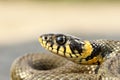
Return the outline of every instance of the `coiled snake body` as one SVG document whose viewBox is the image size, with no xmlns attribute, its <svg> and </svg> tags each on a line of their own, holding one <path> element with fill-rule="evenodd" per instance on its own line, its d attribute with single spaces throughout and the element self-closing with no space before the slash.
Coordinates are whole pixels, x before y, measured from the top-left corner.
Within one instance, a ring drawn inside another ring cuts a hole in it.
<svg viewBox="0 0 120 80">
<path fill-rule="evenodd" d="M 44 34 L 39 37 L 40 44 L 46 49 L 55 54 L 51 54 L 40 53 L 32 54 L 28 54 L 17 59 L 16 59 L 12 65 L 11 70 L 11 80 L 120 80 L 120 41 L 106 40 L 96 40 L 90 41 L 86 40 L 82 40 L 78 38 L 69 35 L 59 34 Z M 56 54 L 58 55 L 53 55 Z"/>
</svg>

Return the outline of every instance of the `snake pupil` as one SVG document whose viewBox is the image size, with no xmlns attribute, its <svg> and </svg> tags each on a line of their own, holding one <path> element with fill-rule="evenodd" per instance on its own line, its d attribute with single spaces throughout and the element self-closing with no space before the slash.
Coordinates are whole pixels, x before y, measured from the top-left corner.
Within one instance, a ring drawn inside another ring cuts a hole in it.
<svg viewBox="0 0 120 80">
<path fill-rule="evenodd" d="M 61 45 L 65 44 L 66 40 L 65 36 L 61 35 L 59 35 L 58 37 L 57 35 L 56 42 Z"/>
</svg>

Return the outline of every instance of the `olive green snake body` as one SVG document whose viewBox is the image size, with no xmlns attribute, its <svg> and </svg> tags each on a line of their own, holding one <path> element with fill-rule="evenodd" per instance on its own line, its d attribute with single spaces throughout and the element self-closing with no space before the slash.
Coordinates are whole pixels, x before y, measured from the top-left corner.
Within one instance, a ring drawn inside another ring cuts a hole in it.
<svg viewBox="0 0 120 80">
<path fill-rule="evenodd" d="M 103 39 L 97 40 L 90 40 L 92 41 L 86 40 L 82 40 L 78 38 L 69 35 L 59 34 L 43 34 L 45 35 L 41 35 L 39 39 L 41 45 L 46 49 L 50 51 L 55 54 L 40 53 L 42 52 L 38 53 L 27 54 L 23 56 L 16 59 L 13 63 L 11 67 L 11 80 L 120 80 L 120 41 L 108 40 L 101 40 Z"/>
</svg>

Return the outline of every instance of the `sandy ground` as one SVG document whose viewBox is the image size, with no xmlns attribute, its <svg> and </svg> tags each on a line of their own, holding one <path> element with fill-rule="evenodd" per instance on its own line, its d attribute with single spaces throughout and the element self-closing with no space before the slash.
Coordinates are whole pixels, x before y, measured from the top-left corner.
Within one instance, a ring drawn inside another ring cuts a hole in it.
<svg viewBox="0 0 120 80">
<path fill-rule="evenodd" d="M 21 3 L 15 2 L 17 3 L 6 3 L 0 2 L 0 65 L 1 63 L 0 67 L 0 80 L 9 80 L 9 74 L 10 66 L 14 59 L 23 54 L 31 52 L 37 52 L 44 51 L 40 46 L 37 40 L 40 34 L 47 33 L 57 32 L 58 33 L 68 33 L 73 34 L 77 36 L 81 36 L 82 38 L 89 39 L 107 38 L 108 39 L 120 39 L 119 34 L 120 34 L 119 29 L 120 31 L 120 7 L 119 3 L 69 3 L 27 3 L 25 2 Z"/>
</svg>

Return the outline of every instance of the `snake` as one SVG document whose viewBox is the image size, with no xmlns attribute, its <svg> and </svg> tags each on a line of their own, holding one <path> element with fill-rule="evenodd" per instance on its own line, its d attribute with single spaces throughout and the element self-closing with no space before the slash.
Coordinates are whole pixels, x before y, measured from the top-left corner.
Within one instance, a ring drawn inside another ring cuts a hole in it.
<svg viewBox="0 0 120 80">
<path fill-rule="evenodd" d="M 41 53 L 43 52 L 35 53 L 28 53 L 24 55 L 19 57 L 12 63 L 10 71 L 10 79 L 13 80 L 120 80 L 120 41 L 114 40 L 99 39 L 95 40 L 89 40 L 83 39 L 70 35 L 66 34 L 62 34 L 58 33 L 58 34 L 53 33 L 49 33 L 47 34 L 42 34 L 38 39 L 42 47 L 51 52 L 52 53 Z"/>
</svg>

